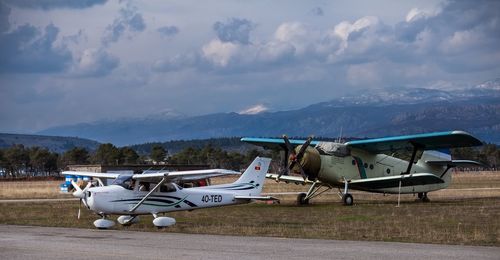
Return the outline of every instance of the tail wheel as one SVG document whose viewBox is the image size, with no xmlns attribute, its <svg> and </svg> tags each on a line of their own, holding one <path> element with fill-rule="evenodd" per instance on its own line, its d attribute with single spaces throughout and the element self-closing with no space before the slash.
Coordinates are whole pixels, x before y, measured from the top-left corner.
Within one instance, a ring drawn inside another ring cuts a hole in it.
<svg viewBox="0 0 500 260">
<path fill-rule="evenodd" d="M 305 193 L 300 193 L 297 197 L 297 204 L 300 205 L 305 205 L 309 204 L 309 199 L 306 199 L 306 195 L 308 194 Z"/>
<path fill-rule="evenodd" d="M 344 194 L 342 197 L 343 204 L 347 206 L 352 206 L 353 204 L 353 196 L 351 194 L 347 193 L 348 194 Z"/>
</svg>

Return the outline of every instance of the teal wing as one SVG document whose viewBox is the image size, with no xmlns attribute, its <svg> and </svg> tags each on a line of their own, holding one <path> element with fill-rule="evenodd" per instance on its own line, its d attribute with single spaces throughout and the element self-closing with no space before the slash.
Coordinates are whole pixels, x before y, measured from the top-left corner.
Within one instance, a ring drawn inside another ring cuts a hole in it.
<svg viewBox="0 0 500 260">
<path fill-rule="evenodd" d="M 259 146 L 260 146 L 266 149 L 286 149 L 285 141 L 283 139 L 277 138 L 262 138 L 244 137 L 246 138 L 241 138 L 241 141 Z M 295 139 L 291 139 L 289 140 L 292 145 L 299 145 L 303 144 L 307 141 L 305 140 Z M 316 146 L 319 142 L 317 141 L 313 141 L 309 144 L 312 146 Z"/>
<path fill-rule="evenodd" d="M 349 181 L 349 185 L 352 189 L 365 190 L 369 190 L 378 189 L 399 187 L 400 180 L 402 187 L 408 186 L 421 185 L 435 184 L 444 183 L 444 180 L 433 174 L 429 173 L 414 173 L 416 174 L 400 175 L 374 178 L 364 179 L 358 179 Z"/>
<path fill-rule="evenodd" d="M 377 153 L 401 150 L 412 150 L 415 146 L 423 150 L 435 150 L 459 147 L 469 147 L 482 145 L 482 142 L 467 132 L 461 131 L 450 131 L 448 132 L 440 132 L 421 134 L 400 136 L 390 137 L 371 139 L 351 141 L 346 143 L 346 145 L 352 148 L 356 148 L 366 150 L 370 152 Z"/>
</svg>

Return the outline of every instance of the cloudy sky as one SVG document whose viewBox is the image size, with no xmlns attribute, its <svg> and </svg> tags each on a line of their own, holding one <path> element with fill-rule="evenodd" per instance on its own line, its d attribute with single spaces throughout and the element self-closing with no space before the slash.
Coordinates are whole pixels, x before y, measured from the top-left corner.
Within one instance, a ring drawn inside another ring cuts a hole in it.
<svg viewBox="0 0 500 260">
<path fill-rule="evenodd" d="M 424 87 L 450 89 L 470 86 L 500 76 L 500 1 L 318 1 L 185 1 L 27 0 L 0 0 L 0 132 L 32 133 L 52 126 L 116 118 L 139 117 L 161 113 L 178 113 L 186 115 L 198 115 L 219 112 L 235 112 L 254 113 L 266 110 L 274 111 L 292 109 L 372 89 Z"/>
</svg>

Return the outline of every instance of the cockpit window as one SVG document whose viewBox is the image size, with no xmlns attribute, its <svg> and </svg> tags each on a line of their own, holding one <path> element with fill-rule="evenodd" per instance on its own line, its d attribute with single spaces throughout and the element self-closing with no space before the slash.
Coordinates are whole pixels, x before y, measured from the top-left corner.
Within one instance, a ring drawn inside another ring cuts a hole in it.
<svg viewBox="0 0 500 260">
<path fill-rule="evenodd" d="M 133 189 L 133 182 L 132 175 L 120 175 L 113 181 L 112 185 L 118 185 L 123 187 L 126 189 Z"/>
<path fill-rule="evenodd" d="M 178 190 L 183 189 L 174 183 L 166 183 L 160 186 L 160 192 L 174 192 Z"/>
</svg>

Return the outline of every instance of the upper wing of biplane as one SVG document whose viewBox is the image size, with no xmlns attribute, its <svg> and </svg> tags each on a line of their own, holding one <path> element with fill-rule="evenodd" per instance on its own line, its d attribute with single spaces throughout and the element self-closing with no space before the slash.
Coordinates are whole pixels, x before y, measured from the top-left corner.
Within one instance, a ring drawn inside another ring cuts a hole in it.
<svg viewBox="0 0 500 260">
<path fill-rule="evenodd" d="M 259 138 L 249 137 L 245 137 L 240 139 L 242 140 L 240 141 L 250 143 L 268 149 L 286 149 L 286 145 L 284 139 L 280 138 Z M 289 139 L 290 143 L 293 145 L 300 145 L 305 144 L 306 140 L 293 139 Z M 317 145 L 320 141 L 311 141 L 310 145 L 313 146 Z"/>
<path fill-rule="evenodd" d="M 369 139 L 351 141 L 344 144 L 349 147 L 361 149 L 376 153 L 401 150 L 412 150 L 416 148 L 420 150 L 432 150 L 459 147 L 466 147 L 482 145 L 482 142 L 468 133 L 463 131 L 450 131 L 446 132 L 439 132 L 420 134 Z M 264 147 L 265 148 L 279 148 L 286 149 L 285 141 L 283 139 L 275 138 L 254 138 L 246 137 L 241 139 L 241 141 Z M 292 145 L 299 145 L 304 144 L 306 140 L 289 139 Z M 314 146 L 321 142 L 317 141 L 312 141 L 309 145 Z"/>
<path fill-rule="evenodd" d="M 370 139 L 351 141 L 346 143 L 347 146 L 353 148 L 357 148 L 369 151 L 375 153 L 387 152 L 401 150 L 412 150 L 415 148 L 422 150 L 436 150 L 449 148 L 478 146 L 483 144 L 482 142 L 468 133 L 463 131 L 450 131 L 446 132 L 439 132 L 420 134 L 400 136 Z"/>
</svg>

